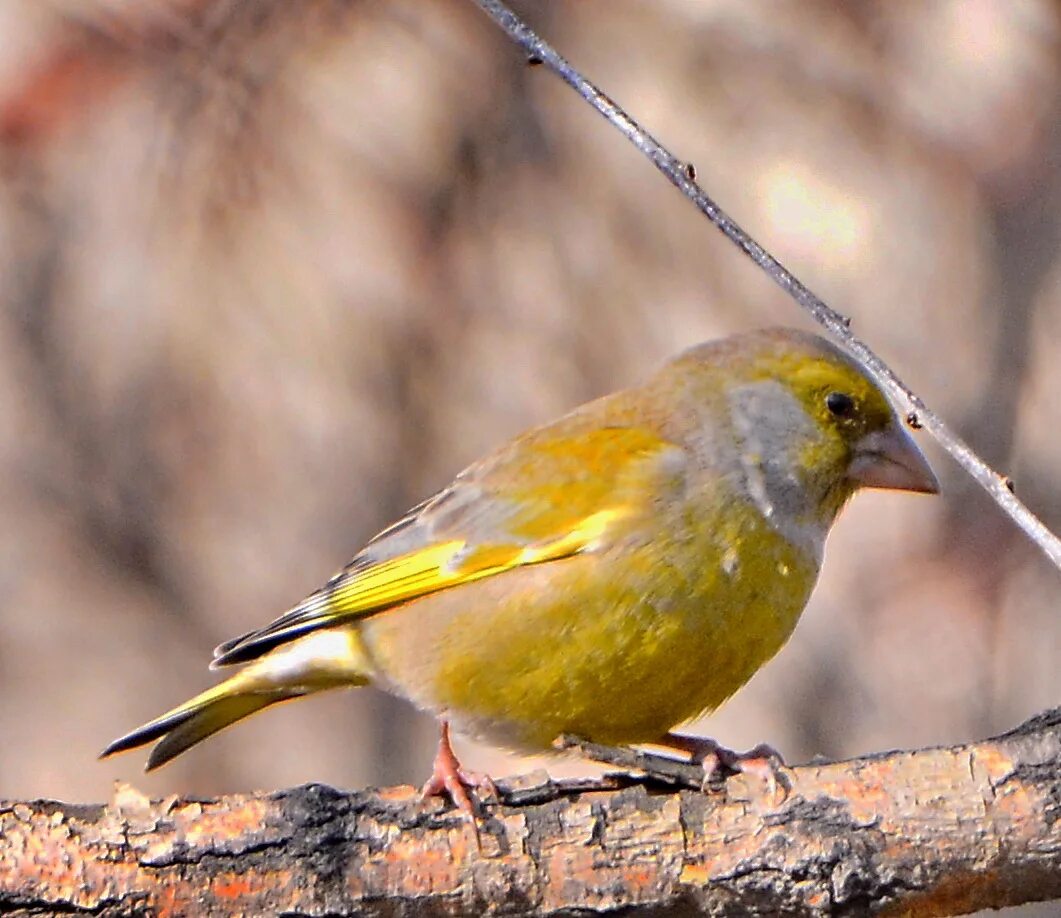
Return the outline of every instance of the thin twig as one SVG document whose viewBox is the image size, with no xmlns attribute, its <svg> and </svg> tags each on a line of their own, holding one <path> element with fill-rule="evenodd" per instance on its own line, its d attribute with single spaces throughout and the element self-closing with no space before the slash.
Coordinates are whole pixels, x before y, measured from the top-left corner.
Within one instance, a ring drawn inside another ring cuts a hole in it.
<svg viewBox="0 0 1061 918">
<path fill-rule="evenodd" d="M 1010 478 L 993 470 L 924 403 L 863 341 L 849 331 L 850 320 L 828 306 L 727 215 L 692 178 L 694 171 L 647 132 L 617 104 L 563 58 L 499 0 L 474 0 L 525 52 L 530 62 L 541 64 L 559 76 L 641 151 L 722 233 L 761 268 L 807 312 L 849 350 L 868 369 L 891 395 L 909 406 L 911 425 L 925 427 L 952 457 L 974 478 L 1059 569 L 1061 569 L 1061 541 L 1014 495 Z"/>
<path fill-rule="evenodd" d="M 609 746 L 590 742 L 577 737 L 564 734 L 553 744 L 562 751 L 573 751 L 592 761 L 625 769 L 639 771 L 660 782 L 677 787 L 700 790 L 703 786 L 705 774 L 704 766 L 624 746 Z"/>
</svg>

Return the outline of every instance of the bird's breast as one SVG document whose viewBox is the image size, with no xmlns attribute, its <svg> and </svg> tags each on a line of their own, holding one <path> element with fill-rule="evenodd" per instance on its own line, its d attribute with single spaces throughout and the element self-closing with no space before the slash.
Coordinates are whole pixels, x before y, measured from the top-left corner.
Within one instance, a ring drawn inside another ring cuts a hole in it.
<svg viewBox="0 0 1061 918">
<path fill-rule="evenodd" d="M 543 749 L 564 732 L 607 743 L 650 742 L 675 726 L 721 704 L 779 650 L 792 631 L 818 574 L 816 559 L 778 533 L 752 506 L 740 505 L 712 515 L 690 507 L 649 539 L 542 564 L 527 566 L 441 592 L 372 617 L 362 625 L 365 642 L 385 686 L 433 713 L 449 716 L 458 727 L 502 746 Z"/>
</svg>

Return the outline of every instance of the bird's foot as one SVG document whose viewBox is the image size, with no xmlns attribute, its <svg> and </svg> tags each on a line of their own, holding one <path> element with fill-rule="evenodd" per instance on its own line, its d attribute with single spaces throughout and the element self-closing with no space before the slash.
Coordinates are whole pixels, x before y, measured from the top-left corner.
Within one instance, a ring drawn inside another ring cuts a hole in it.
<svg viewBox="0 0 1061 918">
<path fill-rule="evenodd" d="M 448 795 L 456 807 L 470 819 L 474 825 L 476 809 L 473 799 L 480 800 L 484 797 L 498 798 L 499 794 L 495 785 L 488 775 L 467 771 L 462 768 L 451 746 L 448 721 L 442 720 L 440 724 L 440 739 L 433 765 L 433 772 L 420 791 L 421 799 L 437 796 Z"/>
<path fill-rule="evenodd" d="M 786 798 L 791 788 L 791 781 L 786 773 L 787 767 L 780 753 L 767 744 L 762 743 L 744 752 L 738 752 L 723 746 L 711 738 L 690 736 L 683 734 L 669 733 L 664 736 L 659 745 L 686 753 L 692 762 L 700 764 L 704 770 L 703 790 L 718 789 L 729 775 L 741 774 L 757 778 L 767 785 L 771 797 L 776 797 L 779 786 Z"/>
</svg>

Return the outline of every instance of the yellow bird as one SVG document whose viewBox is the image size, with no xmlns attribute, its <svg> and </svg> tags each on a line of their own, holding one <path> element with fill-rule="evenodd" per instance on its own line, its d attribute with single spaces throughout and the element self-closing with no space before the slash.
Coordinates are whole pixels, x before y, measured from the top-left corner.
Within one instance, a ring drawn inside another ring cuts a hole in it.
<svg viewBox="0 0 1061 918">
<path fill-rule="evenodd" d="M 109 745 L 104 756 L 159 740 L 147 762 L 153 769 L 228 725 L 279 701 L 331 688 L 373 685 L 406 699 L 440 720 L 443 734 L 427 794 L 445 791 L 470 811 L 469 782 L 449 748 L 448 726 L 497 745 L 525 751 L 546 749 L 563 733 L 606 744 L 661 743 L 691 748 L 672 728 L 718 707 L 781 648 L 790 635 L 816 582 L 828 530 L 846 501 L 862 486 L 937 493 L 934 474 L 880 389 L 849 357 L 819 337 L 793 330 L 774 328 L 690 348 L 641 385 L 589 402 L 556 421 L 520 435 L 461 472 L 451 484 L 370 540 L 348 565 L 311 596 L 265 627 L 217 647 L 212 667 L 246 664 L 230 678 Z"/>
</svg>

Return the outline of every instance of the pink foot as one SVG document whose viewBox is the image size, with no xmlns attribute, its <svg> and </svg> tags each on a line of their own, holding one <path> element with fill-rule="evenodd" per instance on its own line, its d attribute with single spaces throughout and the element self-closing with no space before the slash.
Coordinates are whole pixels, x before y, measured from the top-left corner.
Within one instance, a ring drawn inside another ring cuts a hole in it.
<svg viewBox="0 0 1061 918">
<path fill-rule="evenodd" d="M 668 732 L 660 741 L 660 745 L 687 753 L 692 761 L 703 766 L 705 790 L 725 779 L 727 773 L 744 774 L 757 777 L 768 785 L 771 796 L 776 796 L 778 785 L 782 787 L 785 797 L 791 789 L 791 783 L 783 770 L 787 767 L 780 753 L 764 742 L 742 753 L 723 746 L 711 739 Z"/>
<path fill-rule="evenodd" d="M 433 765 L 433 773 L 421 789 L 421 799 L 436 796 L 448 795 L 456 807 L 474 821 L 476 813 L 473 801 L 469 791 L 475 792 L 476 797 L 487 796 L 498 797 L 498 792 L 492 780 L 487 775 L 463 770 L 451 746 L 449 732 L 449 723 L 445 720 L 440 720 L 440 739 Z"/>
</svg>

